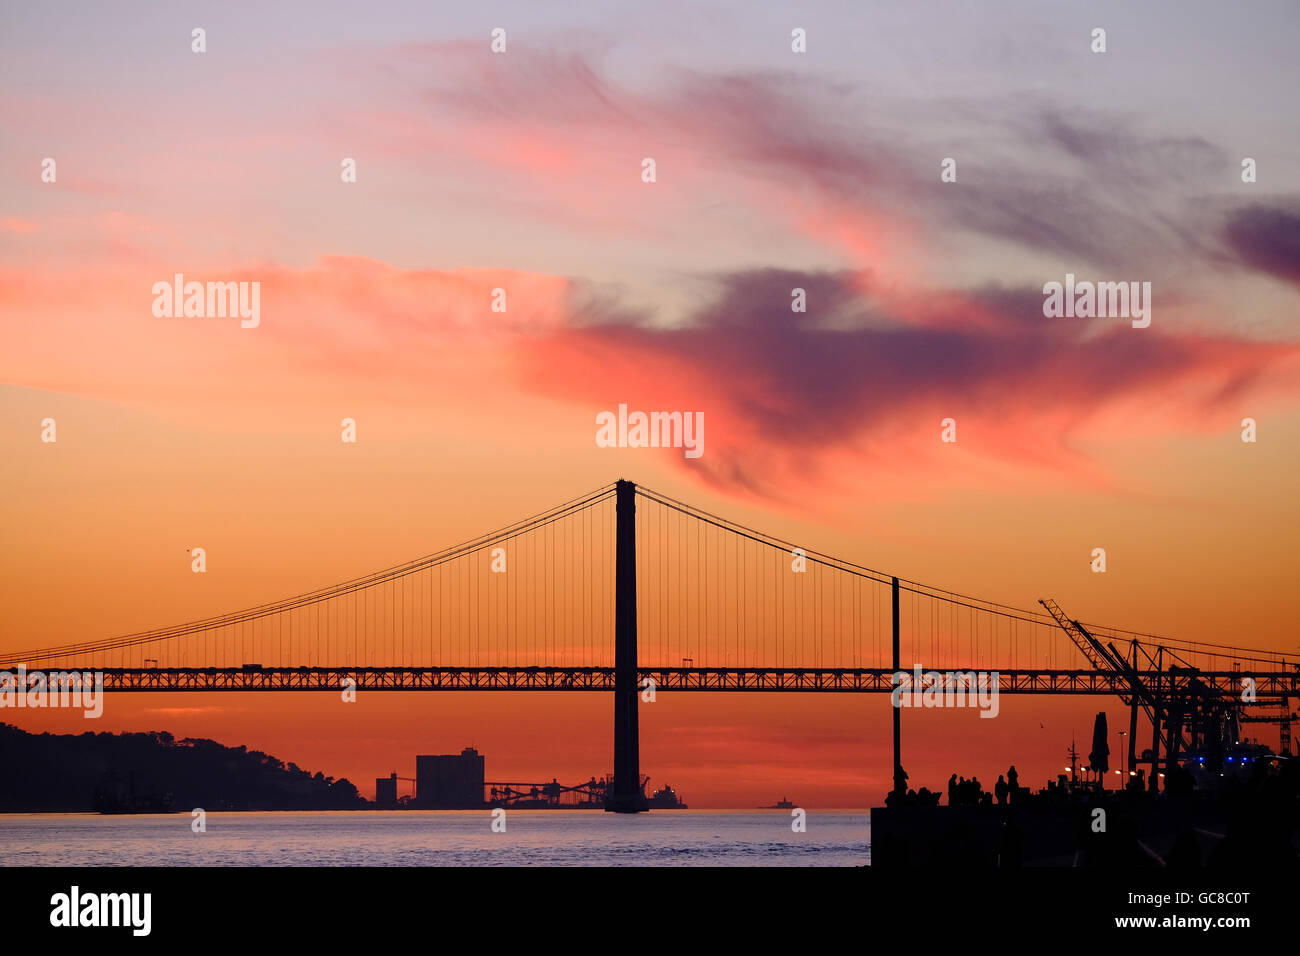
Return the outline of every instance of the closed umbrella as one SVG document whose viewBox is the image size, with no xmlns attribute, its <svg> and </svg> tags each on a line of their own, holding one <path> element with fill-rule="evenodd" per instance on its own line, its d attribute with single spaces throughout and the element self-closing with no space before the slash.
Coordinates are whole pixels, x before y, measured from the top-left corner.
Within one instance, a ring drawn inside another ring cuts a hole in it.
<svg viewBox="0 0 1300 956">
<path fill-rule="evenodd" d="M 1100 779 L 1109 769 L 1108 760 L 1109 750 L 1107 742 L 1107 720 L 1105 712 L 1099 712 L 1095 719 L 1092 747 L 1089 756 L 1089 769 L 1098 773 Z"/>
</svg>

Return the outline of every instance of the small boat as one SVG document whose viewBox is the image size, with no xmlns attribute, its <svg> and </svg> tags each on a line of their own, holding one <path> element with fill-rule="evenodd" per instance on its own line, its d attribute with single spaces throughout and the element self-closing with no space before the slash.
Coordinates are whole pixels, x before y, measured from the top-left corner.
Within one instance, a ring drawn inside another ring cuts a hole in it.
<svg viewBox="0 0 1300 956">
<path fill-rule="evenodd" d="M 101 796 L 96 799 L 94 809 L 101 814 L 157 814 L 178 812 L 174 806 L 172 794 L 168 793 L 162 796 L 145 796 L 135 795 L 123 799 L 110 796 Z"/>
<path fill-rule="evenodd" d="M 93 792 L 92 806 L 100 814 L 154 814 L 178 812 L 174 805 L 173 793 L 158 793 L 150 787 L 143 792 L 137 791 L 134 772 L 130 772 L 127 785 L 123 788 L 116 773 L 109 771 Z"/>
</svg>

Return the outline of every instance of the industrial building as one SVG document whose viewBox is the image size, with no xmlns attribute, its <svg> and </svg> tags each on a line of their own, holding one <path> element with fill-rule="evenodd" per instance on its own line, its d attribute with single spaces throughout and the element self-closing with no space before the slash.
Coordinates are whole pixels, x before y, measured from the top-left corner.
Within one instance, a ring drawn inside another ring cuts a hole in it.
<svg viewBox="0 0 1300 956">
<path fill-rule="evenodd" d="M 475 809 L 484 807 L 485 759 L 472 747 L 468 747 L 458 755 L 416 755 L 416 806 L 431 809 Z"/>
<path fill-rule="evenodd" d="M 378 807 L 385 809 L 392 809 L 397 807 L 397 787 L 398 775 L 394 772 L 388 777 L 376 778 L 376 797 L 375 802 Z"/>
</svg>

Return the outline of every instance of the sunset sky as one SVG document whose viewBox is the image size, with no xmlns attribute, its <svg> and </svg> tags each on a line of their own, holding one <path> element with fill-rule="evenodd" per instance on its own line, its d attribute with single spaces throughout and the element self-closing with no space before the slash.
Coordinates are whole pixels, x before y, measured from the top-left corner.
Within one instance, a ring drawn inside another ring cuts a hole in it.
<svg viewBox="0 0 1300 956">
<path fill-rule="evenodd" d="M 1006 4 L 996 12 L 957 1 L 933 4 L 812 3 L 766 10 L 744 3 L 425 4 L 4 5 L 0 24 L 0 650 L 8 652 L 138 631 L 279 599 L 430 553 L 625 477 L 787 539 L 871 567 L 1023 608 L 1052 596 L 1075 617 L 1173 637 L 1299 653 L 1296 543 L 1300 525 L 1300 126 L 1295 121 L 1297 8 L 1292 3 Z M 607 695 L 365 695 L 348 710 L 332 695 L 115 696 L 94 726 L 69 713 L 0 713 L 29 731 L 162 730 L 247 746 L 353 782 L 368 796 L 378 775 L 414 776 L 414 754 L 485 751 L 489 779 L 581 779 L 613 769 Z M 641 769 L 700 807 L 751 806 L 787 796 L 807 807 L 876 805 L 889 785 L 887 697 L 664 694 L 641 714 Z M 940 786 L 954 770 L 990 783 L 1012 762 L 1033 786 L 1061 769 L 1072 732 L 1086 743 L 1097 709 L 1127 727 L 1119 700 L 1014 697 L 995 721 L 966 712 L 904 716 L 904 761 L 915 785 Z M 706 452 L 596 447 L 594 416 L 618 407 L 704 412 Z M 1152 320 L 1044 318 L 1042 285 L 1065 278 L 1152 283 Z M 261 319 L 154 317 L 153 283 L 186 280 L 261 282 Z M 208 573 L 191 574 L 189 548 L 207 551 Z M 339 441 L 344 417 L 357 420 L 357 444 Z M 1093 28 L 1107 29 L 1107 53 L 1089 51 Z M 791 312 L 791 289 L 806 289 L 808 312 Z M 957 444 L 939 441 L 946 417 L 957 421 Z M 793 28 L 807 30 L 807 53 L 791 51 Z M 940 182 L 943 158 L 956 159 L 957 181 Z M 1107 550 L 1107 573 L 1089 570 L 1096 547 Z M 506 53 L 489 49 L 494 27 L 506 30 Z M 191 52 L 193 28 L 206 30 L 206 53 Z M 41 442 L 45 418 L 57 421 L 57 443 Z M 495 288 L 507 290 L 507 312 L 490 310 Z M 1256 160 L 1257 181 L 1242 182 L 1242 159 Z"/>
</svg>

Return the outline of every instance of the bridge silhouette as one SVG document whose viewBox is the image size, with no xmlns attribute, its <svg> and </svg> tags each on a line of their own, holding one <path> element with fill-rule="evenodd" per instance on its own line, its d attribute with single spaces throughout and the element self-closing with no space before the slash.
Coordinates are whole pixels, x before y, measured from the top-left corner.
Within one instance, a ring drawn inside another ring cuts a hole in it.
<svg viewBox="0 0 1300 956">
<path fill-rule="evenodd" d="M 452 548 L 338 584 L 236 612 L 112 638 L 0 654 L 0 669 L 100 671 L 110 692 L 499 691 L 606 692 L 614 696 L 614 782 L 609 810 L 645 810 L 639 767 L 638 695 L 649 688 L 673 692 L 890 693 L 914 668 L 951 673 L 997 672 L 999 694 L 1117 695 L 1130 710 L 1129 765 L 1149 764 L 1154 789 L 1159 765 L 1213 738 L 1235 737 L 1241 721 L 1280 722 L 1284 752 L 1289 749 L 1289 698 L 1300 696 L 1300 669 L 1290 655 L 1223 644 L 1175 640 L 1072 620 L 1051 600 L 1038 612 L 989 602 L 863 567 L 745 527 L 628 481 L 620 481 Z M 1152 723 L 1151 748 L 1141 756 L 1135 751 L 1139 711 Z M 900 711 L 893 708 L 894 768 L 899 770 Z M 1253 699 L 1242 700 L 1244 677 L 1253 680 Z"/>
</svg>

